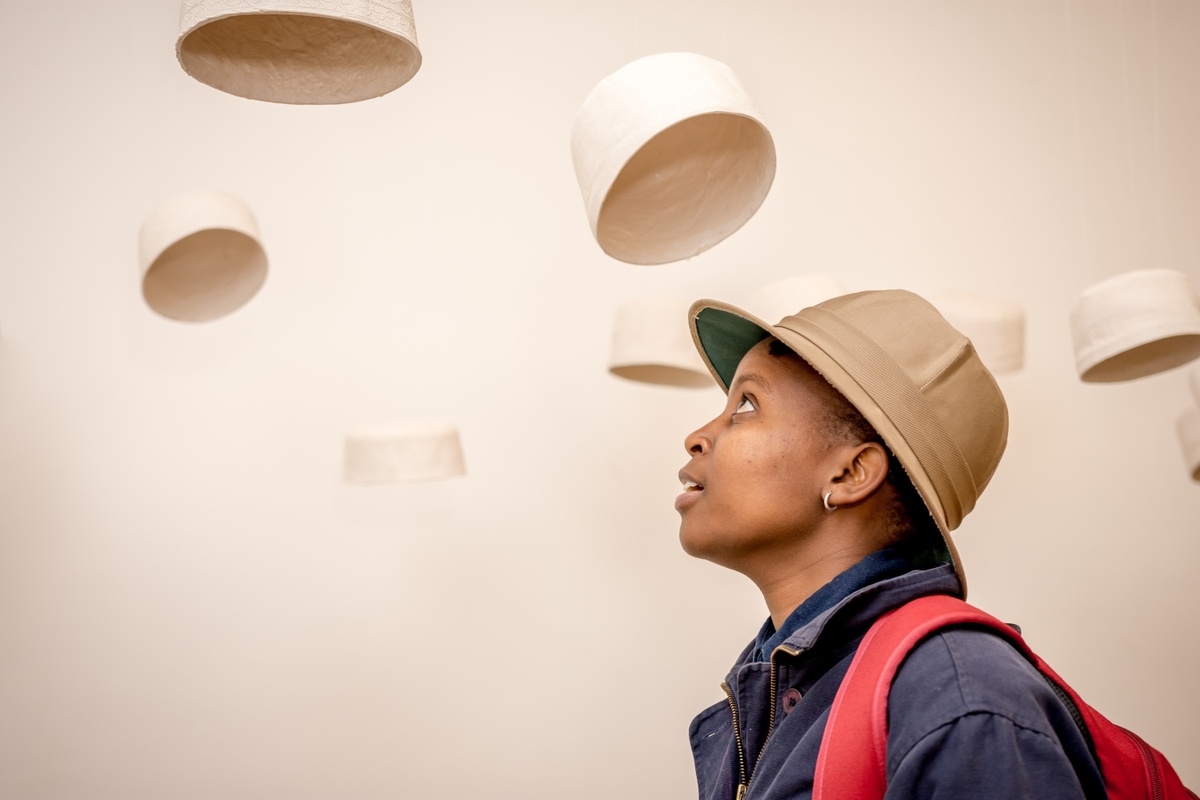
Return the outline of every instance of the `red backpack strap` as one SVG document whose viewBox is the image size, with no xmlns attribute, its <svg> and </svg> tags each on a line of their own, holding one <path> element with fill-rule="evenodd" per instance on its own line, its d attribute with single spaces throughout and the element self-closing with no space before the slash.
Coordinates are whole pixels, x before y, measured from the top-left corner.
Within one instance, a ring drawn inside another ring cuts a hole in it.
<svg viewBox="0 0 1200 800">
<path fill-rule="evenodd" d="M 814 781 L 814 800 L 881 800 L 886 789 L 887 701 L 892 681 L 901 664 L 913 647 L 933 632 L 946 626 L 969 624 L 984 626 L 1007 638 L 1031 660 L 1035 658 L 1017 632 L 1005 623 L 957 598 L 945 595 L 934 595 L 916 599 L 880 617 L 872 626 L 860 644 L 833 702 L 819 752 Z"/>
</svg>

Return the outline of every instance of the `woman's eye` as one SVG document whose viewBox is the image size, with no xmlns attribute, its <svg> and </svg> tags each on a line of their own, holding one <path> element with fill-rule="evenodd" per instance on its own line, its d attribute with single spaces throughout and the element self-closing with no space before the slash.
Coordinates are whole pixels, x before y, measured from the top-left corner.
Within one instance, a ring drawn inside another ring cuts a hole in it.
<svg viewBox="0 0 1200 800">
<path fill-rule="evenodd" d="M 755 410 L 755 406 L 752 400 L 747 397 L 743 397 L 737 405 L 734 413 L 737 414 Z"/>
</svg>

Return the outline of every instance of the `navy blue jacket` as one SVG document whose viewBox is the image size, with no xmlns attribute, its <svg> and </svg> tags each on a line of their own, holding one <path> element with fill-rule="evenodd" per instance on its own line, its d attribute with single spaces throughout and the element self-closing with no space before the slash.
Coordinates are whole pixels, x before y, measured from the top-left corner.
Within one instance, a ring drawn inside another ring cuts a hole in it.
<svg viewBox="0 0 1200 800">
<path fill-rule="evenodd" d="M 936 634 L 917 645 L 898 672 L 890 694 L 887 772 L 889 800 L 943 798 L 1043 798 L 1101 800 L 1106 794 L 1083 737 L 1064 706 L 1037 671 L 1006 642 L 984 631 L 957 629 Z M 748 779 L 747 800 L 810 798 L 817 755 L 832 701 L 862 636 L 876 617 L 920 595 L 960 593 L 952 566 L 944 565 L 879 581 L 852 592 L 794 632 L 771 655 L 771 661 L 754 661 L 755 642 L 748 646 L 724 682 L 727 697 L 694 719 L 690 731 L 701 800 L 735 800 L 738 784 Z M 769 729 L 772 702 L 775 706 L 774 727 Z M 741 747 L 734 733 L 735 714 Z"/>
</svg>

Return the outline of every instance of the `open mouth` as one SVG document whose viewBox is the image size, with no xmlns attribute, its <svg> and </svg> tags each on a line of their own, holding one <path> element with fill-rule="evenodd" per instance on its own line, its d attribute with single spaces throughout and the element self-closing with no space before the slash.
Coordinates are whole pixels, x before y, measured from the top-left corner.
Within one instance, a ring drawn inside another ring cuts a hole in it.
<svg viewBox="0 0 1200 800">
<path fill-rule="evenodd" d="M 704 490 L 703 485 L 689 480 L 685 480 L 682 482 L 685 493 L 699 492 Z"/>
</svg>

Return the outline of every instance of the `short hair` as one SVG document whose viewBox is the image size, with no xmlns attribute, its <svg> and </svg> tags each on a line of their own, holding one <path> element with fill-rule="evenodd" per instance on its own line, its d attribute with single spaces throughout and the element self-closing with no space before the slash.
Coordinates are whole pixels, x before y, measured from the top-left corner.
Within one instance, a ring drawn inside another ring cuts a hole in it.
<svg viewBox="0 0 1200 800">
<path fill-rule="evenodd" d="M 824 417 L 821 421 L 822 430 L 831 443 L 855 443 L 876 442 L 887 450 L 889 465 L 886 481 L 894 490 L 895 501 L 889 506 L 886 524 L 890 540 L 896 542 L 921 539 L 941 550 L 945 546 L 931 514 L 902 465 L 874 427 L 846 397 L 830 384 L 832 402 L 826 404 Z M 795 355 L 807 367 L 819 375 L 802 357 L 780 340 L 772 339 L 768 347 L 771 356 Z"/>
</svg>

